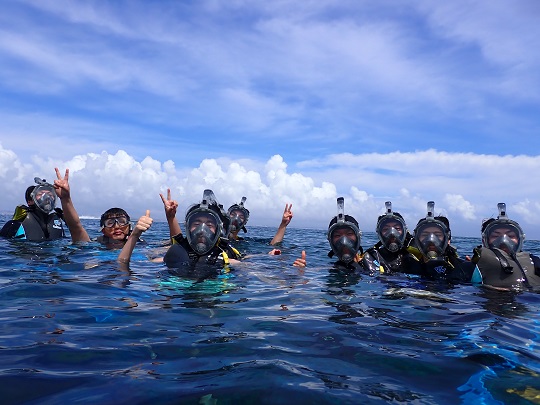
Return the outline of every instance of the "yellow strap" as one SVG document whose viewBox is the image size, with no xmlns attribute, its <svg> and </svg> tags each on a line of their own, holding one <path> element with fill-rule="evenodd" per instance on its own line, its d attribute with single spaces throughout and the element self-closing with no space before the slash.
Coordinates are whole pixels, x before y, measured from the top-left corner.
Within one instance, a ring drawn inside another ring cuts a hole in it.
<svg viewBox="0 0 540 405">
<path fill-rule="evenodd" d="M 224 264 L 224 265 L 228 265 L 229 263 L 229 258 L 226 252 L 224 251 L 222 251 L 222 257 Z"/>
<path fill-rule="evenodd" d="M 22 221 L 26 218 L 27 214 L 27 207 L 23 205 L 20 205 L 16 207 L 12 220 L 21 221 Z"/>
</svg>

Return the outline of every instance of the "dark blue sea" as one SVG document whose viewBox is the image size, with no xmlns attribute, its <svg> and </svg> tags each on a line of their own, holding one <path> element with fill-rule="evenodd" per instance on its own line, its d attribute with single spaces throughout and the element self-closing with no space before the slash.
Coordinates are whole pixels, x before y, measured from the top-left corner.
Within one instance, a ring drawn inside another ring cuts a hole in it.
<svg viewBox="0 0 540 405">
<path fill-rule="evenodd" d="M 345 275 L 332 272 L 324 230 L 287 229 L 281 256 L 267 255 L 275 228 L 250 226 L 245 240 L 236 246 L 251 257 L 218 276 L 196 279 L 170 274 L 164 266 L 146 259 L 164 248 L 168 233 L 166 223 L 157 223 L 143 236 L 147 243 L 137 247 L 129 270 L 120 268 L 115 261 L 118 252 L 107 251 L 94 244 L 83 247 L 71 245 L 69 239 L 42 244 L 0 240 L 0 404 L 384 404 L 540 404 L 539 294 L 496 292 L 468 285 L 450 286 L 403 275 Z M 461 255 L 470 254 L 480 239 L 455 237 L 453 243 Z M 291 265 L 304 248 L 307 253 L 308 267 L 302 270 Z M 97 236 L 98 220 L 84 220 L 92 236 Z M 365 231 L 362 246 L 367 247 L 375 243 L 375 235 Z M 540 254 L 540 242 L 526 241 L 525 249 Z M 1 225 L 10 218 L 3 215 Z"/>
</svg>

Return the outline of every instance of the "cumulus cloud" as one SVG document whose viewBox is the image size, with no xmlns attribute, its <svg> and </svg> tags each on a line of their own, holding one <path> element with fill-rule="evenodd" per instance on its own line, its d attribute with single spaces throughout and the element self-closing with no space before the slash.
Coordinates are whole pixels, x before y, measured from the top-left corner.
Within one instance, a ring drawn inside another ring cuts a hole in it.
<svg viewBox="0 0 540 405">
<path fill-rule="evenodd" d="M 225 208 L 239 202 L 243 196 L 247 197 L 246 206 L 250 209 L 252 225 L 278 226 L 285 203 L 292 203 L 295 216 L 291 226 L 323 228 L 336 213 L 336 198 L 344 196 L 346 213 L 355 216 L 365 232 L 374 230 L 377 216 L 384 212 L 384 201 L 392 201 L 393 209 L 403 214 L 411 229 L 426 213 L 426 202 L 434 200 L 437 213 L 448 215 L 455 235 L 476 236 L 482 218 L 492 216 L 498 202 L 506 201 L 510 218 L 520 221 L 531 237 L 539 222 L 540 204 L 531 201 L 539 200 L 536 190 L 526 187 L 530 180 L 516 178 L 513 169 L 527 167 L 530 172 L 540 171 L 540 158 L 526 158 L 443 153 L 432 150 L 417 152 L 416 157 L 423 170 L 418 171 L 418 164 L 404 163 L 398 172 L 384 170 L 390 161 L 413 162 L 411 154 L 348 155 L 340 164 L 334 155 L 320 160 L 316 178 L 299 171 L 291 170 L 281 155 L 274 155 L 265 162 L 239 162 L 215 159 L 204 159 L 197 167 L 177 169 L 174 161 L 161 162 L 149 156 L 139 161 L 121 149 L 114 154 L 108 153 L 77 155 L 64 161 L 45 159 L 22 162 L 15 152 L 4 148 L 0 145 L 0 179 L 5 185 L 5 195 L 0 204 L 0 210 L 5 213 L 11 213 L 15 205 L 23 203 L 24 190 L 31 184 L 34 176 L 43 177 L 50 181 L 54 180 L 54 167 L 59 167 L 61 172 L 69 167 L 73 198 L 80 215 L 97 216 L 112 206 L 122 206 L 134 216 L 144 213 L 147 208 L 156 220 L 164 220 L 163 208 L 159 194 L 171 188 L 173 198 L 179 200 L 179 215 L 182 222 L 186 208 L 200 200 L 204 189 L 211 188 Z M 449 173 L 440 172 L 441 162 L 453 160 L 459 162 Z M 507 168 L 497 172 L 497 179 L 483 178 L 485 173 L 498 167 Z M 351 172 L 362 173 L 362 186 L 349 176 Z M 511 181 L 517 186 L 505 189 L 500 186 Z M 300 167 L 307 167 L 314 162 L 306 163 Z"/>
</svg>

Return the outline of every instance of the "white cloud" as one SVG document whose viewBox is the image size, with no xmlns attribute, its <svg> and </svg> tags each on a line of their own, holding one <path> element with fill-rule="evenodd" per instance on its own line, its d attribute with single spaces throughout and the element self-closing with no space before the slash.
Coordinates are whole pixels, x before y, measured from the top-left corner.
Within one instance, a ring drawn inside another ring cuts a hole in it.
<svg viewBox="0 0 540 405">
<path fill-rule="evenodd" d="M 225 164 L 213 159 L 205 159 L 195 168 L 177 170 L 174 161 L 161 162 L 149 156 L 139 161 L 125 152 L 78 155 L 64 161 L 44 158 L 24 164 L 13 151 L 3 148 L 0 144 L 0 180 L 5 186 L 6 193 L 0 204 L 1 212 L 11 213 L 14 206 L 23 202 L 24 191 L 35 176 L 44 177 L 51 182 L 54 178 L 54 166 L 59 167 L 61 172 L 70 167 L 73 199 L 81 215 L 97 216 L 112 206 L 122 206 L 135 216 L 149 208 L 157 220 L 164 219 L 163 208 L 159 194 L 171 188 L 173 198 L 180 202 L 179 216 L 181 221 L 186 208 L 199 201 L 205 188 L 211 188 L 225 208 L 246 196 L 252 225 L 277 226 L 285 203 L 292 203 L 295 216 L 291 226 L 324 228 L 336 212 L 336 197 L 344 196 L 346 213 L 356 217 L 364 231 L 374 230 L 377 216 L 384 212 L 384 201 L 391 201 L 394 209 L 402 214 L 412 229 L 419 218 L 425 217 L 427 201 L 432 200 L 436 202 L 436 212 L 449 216 L 455 236 L 476 235 L 482 218 L 495 214 L 497 202 L 507 202 L 509 216 L 521 222 L 531 239 L 540 221 L 540 204 L 531 201 L 540 201 L 539 193 L 530 184 L 530 174 L 540 171 L 540 157 L 485 156 L 470 154 L 449 154 L 431 150 L 410 154 L 391 153 L 386 154 L 347 155 L 345 160 L 329 156 L 318 161 L 317 178 L 290 169 L 280 155 L 271 156 L 267 162 L 229 162 Z M 390 162 L 401 162 L 399 171 L 384 171 Z M 451 162 L 457 162 L 447 174 L 444 169 Z M 491 173 L 493 177 L 485 177 L 486 173 Z M 357 182 L 362 178 L 361 187 Z"/>
</svg>

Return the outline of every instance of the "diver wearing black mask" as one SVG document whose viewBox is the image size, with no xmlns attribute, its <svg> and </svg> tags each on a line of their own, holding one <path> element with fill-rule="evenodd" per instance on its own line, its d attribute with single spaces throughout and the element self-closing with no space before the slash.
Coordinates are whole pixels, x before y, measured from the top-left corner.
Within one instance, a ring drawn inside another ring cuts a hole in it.
<svg viewBox="0 0 540 405">
<path fill-rule="evenodd" d="M 530 253 L 521 251 L 525 237 L 523 231 L 519 224 L 509 218 L 506 214 L 506 204 L 498 203 L 499 214 L 497 219 L 491 218 L 483 222 L 481 229 L 482 235 L 482 245 L 475 248 L 472 261 L 478 264 L 472 278 L 473 283 L 479 283 L 491 288 L 509 290 L 540 289 L 540 258 Z"/>
<path fill-rule="evenodd" d="M 212 190 L 205 190 L 200 204 L 195 204 L 188 209 L 185 219 L 186 237 L 180 233 L 172 237 L 173 244 L 166 253 L 164 259 L 165 264 L 170 268 L 189 270 L 193 270 L 195 265 L 206 264 L 217 270 L 221 269 L 225 265 L 229 264 L 231 258 L 237 260 L 242 257 L 239 252 L 231 246 L 225 235 L 224 229 L 228 229 L 229 221 L 227 214 L 218 203 Z"/>
<path fill-rule="evenodd" d="M 358 223 L 354 217 L 344 214 L 344 197 L 338 197 L 337 202 L 338 215 L 330 221 L 327 236 L 330 246 L 332 250 L 328 254 L 329 257 L 337 257 L 338 261 L 334 264 L 334 268 L 349 272 L 359 270 L 361 267 L 358 262 L 362 251 L 361 244 L 361 232 L 359 228 Z"/>
<path fill-rule="evenodd" d="M 57 197 L 54 186 L 37 177 L 33 179 L 37 185 L 28 187 L 25 193 L 25 198 L 28 205 L 20 205 L 16 207 L 12 220 L 8 221 L 0 231 L 0 236 L 13 239 L 35 241 L 45 241 L 59 239 L 65 237 L 63 225 L 63 217 L 61 209 L 55 208 Z"/>
<path fill-rule="evenodd" d="M 227 214 L 230 220 L 230 224 L 228 228 L 228 238 L 231 240 L 241 240 L 244 239 L 238 236 L 239 231 L 241 230 L 245 233 L 247 233 L 246 225 L 249 219 L 249 211 L 245 208 L 244 204 L 247 198 L 244 196 L 239 204 L 234 204 L 229 207 Z"/>
<path fill-rule="evenodd" d="M 384 273 L 403 272 L 408 273 L 407 269 L 416 261 L 407 249 L 412 237 L 408 231 L 405 221 L 400 213 L 392 211 L 392 203 L 388 200 L 385 204 L 386 209 L 386 213 L 380 216 L 376 226 L 376 230 L 379 240 L 374 246 L 366 250 L 362 258 L 362 265 L 373 273 Z"/>
<path fill-rule="evenodd" d="M 459 258 L 456 249 L 450 245 L 451 237 L 451 232 L 448 219 L 444 216 L 434 216 L 434 202 L 430 201 L 427 205 L 427 215 L 418 222 L 414 232 L 414 238 L 408 249 L 413 255 L 417 261 L 415 266 L 411 266 L 408 273 L 421 275 L 423 278 L 435 280 L 446 280 L 454 283 L 461 282 L 470 282 L 475 268 L 475 264 Z"/>
</svg>

